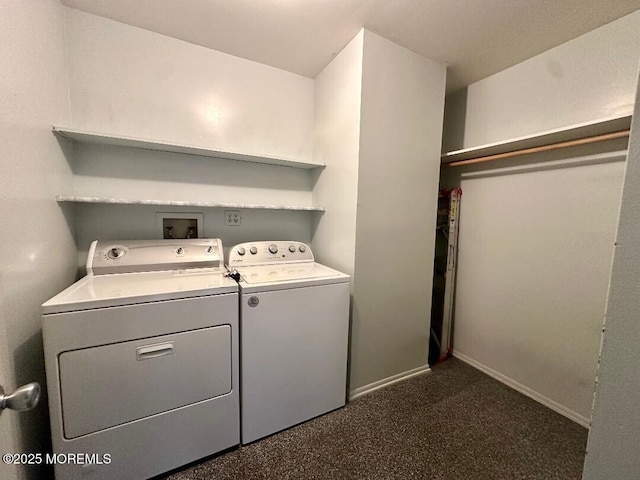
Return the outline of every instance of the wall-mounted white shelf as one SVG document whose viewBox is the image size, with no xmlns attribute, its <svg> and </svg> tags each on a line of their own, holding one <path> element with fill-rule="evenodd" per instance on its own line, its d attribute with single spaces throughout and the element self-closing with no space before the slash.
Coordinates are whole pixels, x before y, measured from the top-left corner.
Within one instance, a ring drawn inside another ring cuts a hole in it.
<svg viewBox="0 0 640 480">
<path fill-rule="evenodd" d="M 324 212 L 324 207 L 310 206 L 273 205 L 251 204 L 212 202 L 190 201 L 159 200 L 145 199 L 130 199 L 80 196 L 56 196 L 57 202 L 104 204 L 137 205 L 176 206 L 213 208 L 248 209 L 280 210 L 299 211 Z"/>
<path fill-rule="evenodd" d="M 209 157 L 263 164 L 283 166 L 304 169 L 325 168 L 323 163 L 301 161 L 289 158 L 257 155 L 198 147 L 119 135 L 91 132 L 67 127 L 53 126 L 52 129 L 54 133 L 75 142 L 118 146 L 166 152 Z"/>
<path fill-rule="evenodd" d="M 559 144 L 612 134 L 628 130 L 631 124 L 631 115 L 620 117 L 610 118 L 592 122 L 583 123 L 562 128 L 542 132 L 538 134 L 520 137 L 504 141 L 449 152 L 441 156 L 441 163 L 446 164 L 473 159 L 480 159 L 487 157 L 521 151 L 555 144 Z"/>
</svg>

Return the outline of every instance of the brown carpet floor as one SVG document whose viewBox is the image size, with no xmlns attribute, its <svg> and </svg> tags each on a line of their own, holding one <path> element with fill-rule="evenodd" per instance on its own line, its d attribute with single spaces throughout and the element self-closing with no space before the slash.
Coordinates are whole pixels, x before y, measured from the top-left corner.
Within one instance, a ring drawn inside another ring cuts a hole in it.
<svg viewBox="0 0 640 480">
<path fill-rule="evenodd" d="M 434 367 L 431 374 L 419 376 L 377 391 L 348 403 L 346 407 L 267 438 L 208 459 L 170 475 L 170 480 L 243 479 L 394 479 L 483 480 L 517 479 L 564 480 L 581 478 L 587 435 L 586 429 L 456 359 L 451 359 Z"/>
</svg>

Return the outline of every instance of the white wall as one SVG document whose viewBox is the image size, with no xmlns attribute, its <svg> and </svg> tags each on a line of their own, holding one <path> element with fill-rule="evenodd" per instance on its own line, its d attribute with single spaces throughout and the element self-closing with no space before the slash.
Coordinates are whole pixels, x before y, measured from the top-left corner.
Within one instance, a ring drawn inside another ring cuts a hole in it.
<svg viewBox="0 0 640 480">
<path fill-rule="evenodd" d="M 251 153 L 308 159 L 312 157 L 313 101 L 313 80 L 271 67 L 69 8 L 65 8 L 67 44 L 70 64 L 71 113 L 73 126 L 92 131 L 121 134 L 197 146 L 225 149 Z"/>
<path fill-rule="evenodd" d="M 637 68 L 640 48 L 640 10 L 501 72 L 468 86 L 464 139 L 464 148 L 475 146 L 603 118 L 631 114 L 634 100 Z"/>
<path fill-rule="evenodd" d="M 121 147 L 84 144 L 75 144 L 73 167 L 74 172 L 73 189 L 74 195 L 123 198 L 142 198 L 162 200 L 218 201 L 229 203 L 242 203 L 276 205 L 312 205 L 312 180 L 310 170 L 221 159 Z"/>
<path fill-rule="evenodd" d="M 446 69 L 441 65 L 377 35 L 365 30 L 362 87 L 355 264 L 351 358 L 351 390 L 357 392 L 385 379 L 427 368 L 434 246 Z"/>
<path fill-rule="evenodd" d="M 490 164 L 443 169 L 443 185 L 454 186 L 456 176 L 463 175 L 454 339 L 454 353 L 583 424 L 588 422 L 616 224 L 624 164 L 608 163 L 607 154 L 625 147 L 617 141 Z M 464 147 L 469 147 L 613 115 L 631 114 L 640 52 L 640 11 L 639 11 L 468 87 L 466 116 L 457 123 L 464 128 Z M 535 166 L 523 170 L 512 166 L 532 161 Z M 558 168 L 562 162 L 575 163 Z"/>
<path fill-rule="evenodd" d="M 360 131 L 360 115 L 362 84 L 362 63 L 364 31 L 361 31 L 325 68 L 315 79 L 314 161 L 326 163 L 327 167 L 323 172 L 318 171 L 313 193 L 314 204 L 326 206 L 326 213 L 316 216 L 313 228 L 313 240 L 312 247 L 317 260 L 350 275 L 354 275 L 356 228 L 359 141 Z"/>
<path fill-rule="evenodd" d="M 636 102 L 620 214 L 607 308 L 592 420 L 587 447 L 583 478 L 587 480 L 640 478 L 640 457 L 637 452 L 640 441 L 640 378 L 637 367 L 640 363 L 640 350 L 637 343 L 640 338 L 640 269 L 640 225 L 638 221 L 640 214 L 640 103 Z"/>
<path fill-rule="evenodd" d="M 584 424 L 588 423 L 611 263 L 625 158 L 622 154 L 617 162 L 592 165 L 569 164 L 559 169 L 542 169 L 532 172 L 515 168 L 496 176 L 487 171 L 478 178 L 462 178 L 463 197 L 460 221 L 454 343 L 456 355 L 463 355 L 532 390 L 541 400 Z"/>
<path fill-rule="evenodd" d="M 317 260 L 353 275 L 350 368 L 350 395 L 363 393 L 392 378 L 428 368 L 427 363 L 434 235 L 446 68 L 368 31 L 362 30 L 315 79 L 315 115 L 314 160 L 325 162 L 328 166 L 317 178 L 313 193 L 313 202 L 326 206 L 328 210 L 316 219 L 312 233 L 314 250 Z M 399 235 L 398 231 L 405 231 L 409 224 L 411 235 Z M 381 255 L 392 250 L 393 256 Z"/>
<path fill-rule="evenodd" d="M 2 0 L 0 4 L 0 111 L 0 167 L 4 181 L 0 193 L 0 216 L 4 230 L 0 238 L 0 248 L 5 253 L 0 259 L 0 353 L 3 365 L 0 370 L 2 385 L 9 391 L 24 383 L 37 380 L 45 388 L 41 333 L 40 304 L 74 280 L 76 249 L 73 239 L 73 220 L 55 201 L 54 194 L 71 191 L 71 170 L 50 128 L 52 123 L 65 123 L 69 120 L 68 91 L 61 6 L 57 0 L 20 1 Z M 18 413 L 5 410 L 0 417 L 0 434 L 3 438 L 2 447 L 10 451 L 32 453 L 47 451 L 49 443 L 47 403 L 43 400 L 35 411 Z M 0 474 L 3 479 L 46 477 L 41 467 L 12 468 L 2 464 Z"/>
<path fill-rule="evenodd" d="M 312 134 L 314 107 L 314 83 L 311 79 L 69 8 L 65 8 L 71 103 L 71 125 L 84 130 L 121 134 L 184 144 L 310 161 L 312 157 Z M 73 155 L 73 193 L 77 196 L 307 206 L 312 205 L 313 171 L 119 147 L 75 144 Z M 321 214 L 262 210 L 242 210 L 242 226 L 225 228 L 222 209 L 148 207 L 77 206 L 80 258 L 85 254 L 88 242 L 94 239 L 162 238 L 155 225 L 155 212 L 199 212 L 205 215 L 205 235 L 220 237 L 227 248 L 240 242 L 262 239 L 310 241 L 312 221 Z"/>
<path fill-rule="evenodd" d="M 17 440 L 14 433 L 17 428 L 15 415 L 4 414 L 0 416 L 0 451 L 1 453 L 18 451 Z M 10 368 L 10 360 L 6 331 L 6 322 L 0 317 L 0 385 L 7 389 L 8 382 L 14 378 Z M 7 480 L 16 480 L 18 477 L 18 465 L 0 463 L 0 477 Z"/>
</svg>

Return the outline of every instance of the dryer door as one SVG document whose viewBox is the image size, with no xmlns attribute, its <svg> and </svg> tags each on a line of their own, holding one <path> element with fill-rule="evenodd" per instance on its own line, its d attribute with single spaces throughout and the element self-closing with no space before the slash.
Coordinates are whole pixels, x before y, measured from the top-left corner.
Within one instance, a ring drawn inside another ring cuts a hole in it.
<svg viewBox="0 0 640 480">
<path fill-rule="evenodd" d="M 231 326 L 223 325 L 191 331 L 65 352 L 59 355 L 59 363 L 64 431 L 65 438 L 73 438 L 229 393 L 231 389 Z"/>
</svg>

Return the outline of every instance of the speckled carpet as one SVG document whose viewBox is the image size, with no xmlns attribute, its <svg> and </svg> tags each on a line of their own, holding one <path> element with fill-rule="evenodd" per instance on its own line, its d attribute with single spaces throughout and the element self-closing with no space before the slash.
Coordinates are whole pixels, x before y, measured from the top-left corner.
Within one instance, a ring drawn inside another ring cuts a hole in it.
<svg viewBox="0 0 640 480">
<path fill-rule="evenodd" d="M 431 374 L 419 376 L 377 391 L 348 403 L 346 407 L 249 445 L 235 449 L 190 466 L 167 477 L 172 480 L 237 479 L 436 479 L 459 480 L 540 479 L 581 479 L 587 436 L 587 430 L 458 360 L 451 359 L 434 367 Z"/>
</svg>

